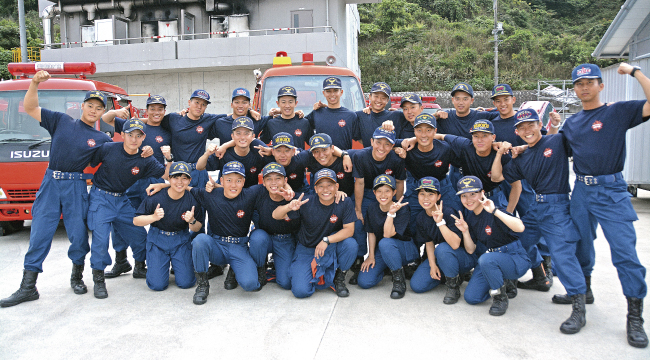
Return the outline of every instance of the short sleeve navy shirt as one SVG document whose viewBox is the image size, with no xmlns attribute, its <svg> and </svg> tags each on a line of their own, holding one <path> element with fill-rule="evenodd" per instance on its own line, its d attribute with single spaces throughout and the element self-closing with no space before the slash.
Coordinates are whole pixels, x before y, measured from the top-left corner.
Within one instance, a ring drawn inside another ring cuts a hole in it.
<svg viewBox="0 0 650 360">
<path fill-rule="evenodd" d="M 103 190 L 113 192 L 123 193 L 139 179 L 151 177 L 158 178 L 163 177 L 166 168 L 153 157 L 142 158 L 140 149 L 136 154 L 128 154 L 125 150 L 122 142 L 106 143 L 94 154 L 91 165 L 95 166 L 100 163 L 102 164 L 94 175 L 93 180 L 94 185 Z"/>
<path fill-rule="evenodd" d="M 164 157 L 160 148 L 163 146 L 171 146 L 171 133 L 160 126 L 154 126 L 146 124 L 144 129 L 146 136 L 142 144 L 142 147 L 149 146 L 153 149 L 155 158 L 162 164 L 164 164 Z M 119 118 L 115 118 L 115 133 L 121 133 L 123 129 L 123 125 L 129 120 Z"/>
<path fill-rule="evenodd" d="M 442 243 L 446 241 L 437 226 L 432 216 L 427 215 L 426 211 L 421 211 L 416 218 L 416 238 L 418 243 L 422 243 L 431 242 L 435 245 Z M 460 237 L 461 241 L 461 248 L 463 245 L 463 239 L 462 232 L 455 227 L 455 220 L 451 215 L 457 216 L 457 210 L 449 206 L 443 207 L 443 218 L 446 222 L 446 226 L 454 233 Z"/>
<path fill-rule="evenodd" d="M 353 165 L 353 176 L 356 178 L 364 178 L 365 189 L 372 189 L 373 181 L 375 177 L 381 174 L 391 175 L 397 180 L 405 180 L 406 176 L 405 163 L 403 159 L 393 151 L 390 151 L 384 160 L 380 161 L 376 161 L 372 156 L 372 147 L 368 147 L 355 152 L 352 157 Z"/>
<path fill-rule="evenodd" d="M 334 145 L 343 150 L 347 150 L 352 148 L 352 139 L 359 139 L 358 133 L 359 131 L 357 114 L 344 107 L 334 109 L 326 108 L 321 108 L 310 113 L 306 117 L 310 122 L 312 127 L 316 133 L 324 133 L 330 136 Z"/>
<path fill-rule="evenodd" d="M 151 196 L 147 196 L 136 211 L 136 216 L 145 215 L 152 215 L 155 211 L 158 205 L 164 210 L 164 217 L 150 225 L 164 231 L 172 232 L 185 230 L 189 229 L 189 225 L 185 220 L 183 216 L 185 212 L 190 211 L 194 206 L 194 218 L 199 222 L 204 223 L 204 212 L 195 198 L 187 191 L 180 199 L 174 200 L 169 195 L 167 189 L 163 190 Z"/>
<path fill-rule="evenodd" d="M 263 142 L 267 144 L 271 142 L 274 135 L 280 132 L 285 132 L 291 134 L 293 138 L 295 146 L 304 149 L 308 143 L 310 138 L 314 134 L 313 129 L 308 119 L 304 118 L 299 118 L 296 113 L 292 119 L 285 119 L 279 116 L 269 119 L 265 127 L 262 131 L 260 138 Z"/>
<path fill-rule="evenodd" d="M 337 178 L 337 182 L 339 185 L 339 191 L 345 192 L 349 196 L 353 196 L 354 192 L 354 177 L 352 172 L 345 172 L 343 164 L 343 159 L 336 157 L 333 163 L 328 166 L 323 166 L 312 156 L 309 157 L 307 167 L 308 171 L 313 175 L 320 170 L 324 168 L 328 168 L 336 173 Z M 354 156 L 351 153 L 350 156 Z"/>
<path fill-rule="evenodd" d="M 369 207 L 366 215 L 364 227 L 365 231 L 375 235 L 377 245 L 384 237 L 384 225 L 387 218 L 387 212 L 382 211 L 378 202 L 373 202 Z M 392 238 L 404 241 L 408 241 L 412 238 L 409 229 L 410 214 L 411 214 L 409 205 L 406 205 L 397 211 L 396 216 L 393 220 L 393 224 L 395 228 L 396 234 L 392 236 Z"/>
<path fill-rule="evenodd" d="M 484 191 L 489 192 L 498 187 L 500 183 L 491 182 L 491 171 L 492 165 L 496 156 L 496 151 L 492 150 L 488 156 L 482 157 L 477 154 L 474 146 L 471 140 L 464 138 L 446 134 L 445 139 L 451 147 L 456 157 L 456 163 L 462 168 L 464 176 L 472 175 L 477 177 L 482 181 Z M 505 166 L 511 159 L 510 155 L 504 154 L 501 159 L 502 166 Z"/>
<path fill-rule="evenodd" d="M 433 149 L 428 152 L 422 152 L 417 145 L 411 150 L 407 152 L 405 162 L 406 168 L 417 181 L 423 177 L 431 176 L 441 181 L 445 178 L 451 163 L 454 159 L 454 154 L 449 144 L 445 141 L 433 140 Z"/>
<path fill-rule="evenodd" d="M 220 140 L 220 144 L 223 144 L 228 141 L 232 140 L 231 133 L 232 135 L 232 124 L 234 120 L 233 115 L 218 118 L 215 123 L 211 130 L 209 137 L 212 139 L 217 138 Z M 254 128 L 254 132 L 255 136 L 258 136 L 268 120 L 268 117 L 261 117 L 261 119 L 257 121 L 253 120 Z M 253 118 L 249 116 L 251 119 Z"/>
<path fill-rule="evenodd" d="M 325 236 L 329 236 L 343 229 L 343 225 L 353 223 L 357 220 L 352 200 L 347 198 L 337 204 L 323 205 L 316 194 L 308 196 L 309 201 L 301 206 L 298 212 L 301 224 L 298 234 L 298 242 L 304 246 L 310 248 L 315 248 L 322 240 Z"/>
<path fill-rule="evenodd" d="M 504 224 L 503 222 L 494 215 L 486 211 L 482 211 L 477 215 L 472 211 L 465 209 L 464 212 L 464 218 L 468 225 L 471 237 L 475 244 L 480 242 L 488 248 L 497 248 L 518 240 L 518 235 Z M 502 212 L 507 213 L 505 209 L 499 208 Z"/>
<path fill-rule="evenodd" d="M 290 163 L 286 166 L 284 166 L 286 174 L 288 184 L 294 191 L 298 191 L 304 187 L 304 183 L 307 164 L 310 156 L 312 157 L 308 151 L 301 151 L 300 153 L 292 157 Z M 264 157 L 264 165 L 265 165 L 276 160 L 270 156 L 268 157 Z"/>
<path fill-rule="evenodd" d="M 370 114 L 366 114 L 362 111 L 357 111 L 356 113 L 358 120 L 359 134 L 364 147 L 370 146 L 370 140 L 374 132 L 378 127 L 382 126 L 383 122 L 390 120 L 392 121 L 395 128 L 395 131 L 397 138 L 402 138 L 401 133 L 405 123 L 410 126 L 404 117 L 402 111 L 392 111 L 384 110 L 379 113 L 371 112 Z"/>
<path fill-rule="evenodd" d="M 470 110 L 469 115 L 462 117 L 458 116 L 456 110 L 449 110 L 447 119 L 440 119 L 437 121 L 438 133 L 447 134 L 464 137 L 471 140 L 472 136 L 470 130 L 475 121 L 480 119 L 491 120 L 497 117 L 500 113 L 496 112 L 487 112 L 474 110 Z"/>
<path fill-rule="evenodd" d="M 283 199 L 277 202 L 272 199 L 266 188 L 264 188 L 257 200 L 256 207 L 259 213 L 259 219 L 257 225 L 258 228 L 263 230 L 272 235 L 277 234 L 292 234 L 297 232 L 300 226 L 300 220 L 297 212 L 289 212 L 283 220 L 277 220 L 272 217 L 273 211 L 278 207 L 286 204 L 290 202 Z"/>
<path fill-rule="evenodd" d="M 246 173 L 245 185 L 243 186 L 246 188 L 259 184 L 259 176 L 265 164 L 265 161 L 263 157 L 259 155 L 258 151 L 254 148 L 255 144 L 251 143 L 250 150 L 247 155 L 243 156 L 237 155 L 234 148 L 227 149 L 222 159 L 217 158 L 214 154 L 209 156 L 206 168 L 209 171 L 214 171 L 219 170 L 220 172 L 225 164 L 231 161 L 238 161 L 244 166 Z"/>
<path fill-rule="evenodd" d="M 163 119 L 161 126 L 172 134 L 172 144 L 171 151 L 175 161 L 184 161 L 190 163 L 196 163 L 200 157 L 204 154 L 206 146 L 206 142 L 217 119 L 225 115 L 204 114 L 199 120 L 192 120 L 185 116 L 181 116 L 176 113 L 169 113 Z"/>
</svg>

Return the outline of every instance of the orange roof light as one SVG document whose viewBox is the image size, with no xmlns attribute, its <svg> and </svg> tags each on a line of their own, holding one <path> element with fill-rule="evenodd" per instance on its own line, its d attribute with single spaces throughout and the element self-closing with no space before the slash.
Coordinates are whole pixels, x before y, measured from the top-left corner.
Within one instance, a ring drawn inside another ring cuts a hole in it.
<svg viewBox="0 0 650 360">
<path fill-rule="evenodd" d="M 281 51 L 280 51 L 276 53 L 276 55 L 273 60 L 273 67 L 291 66 L 292 64 L 291 59 L 288 55 L 287 52 Z"/>
<path fill-rule="evenodd" d="M 20 76 L 25 77 L 29 75 L 33 75 L 42 70 L 48 71 L 50 74 L 63 75 L 79 75 L 83 77 L 94 74 L 96 71 L 96 65 L 92 62 L 37 62 L 33 63 L 8 63 L 8 71 L 14 76 Z"/>
</svg>

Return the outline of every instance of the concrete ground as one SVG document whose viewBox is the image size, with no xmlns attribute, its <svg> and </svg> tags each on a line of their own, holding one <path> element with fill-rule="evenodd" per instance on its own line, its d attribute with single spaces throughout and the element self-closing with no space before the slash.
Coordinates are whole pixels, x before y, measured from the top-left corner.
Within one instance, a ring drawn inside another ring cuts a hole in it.
<svg viewBox="0 0 650 360">
<path fill-rule="evenodd" d="M 39 300 L 0 310 L 0 359 L 67 358 L 140 359 L 187 358 L 195 356 L 212 359 L 254 358 L 261 359 L 327 359 L 338 358 L 379 359 L 432 358 L 537 359 L 650 359 L 650 348 L 636 349 L 626 343 L 626 302 L 602 231 L 596 240 L 597 258 L 592 287 L 596 298 L 595 304 L 587 306 L 587 324 L 578 335 L 563 335 L 558 327 L 570 314 L 571 306 L 552 304 L 552 294 L 565 292 L 557 277 L 549 293 L 521 290 L 503 317 L 494 317 L 487 314 L 492 300 L 472 307 L 462 300 L 454 305 L 443 305 L 444 285 L 424 294 L 416 294 L 409 290 L 402 300 L 390 300 L 391 280 L 387 277 L 375 288 L 366 291 L 350 285 L 350 298 L 338 298 L 333 291 L 321 290 L 308 299 L 297 299 L 274 283 L 267 285 L 261 292 L 247 293 L 240 288 L 230 291 L 223 290 L 224 275 L 212 280 L 210 296 L 206 305 L 197 306 L 192 303 L 193 289 L 182 290 L 172 284 L 164 293 L 148 290 L 144 280 L 133 279 L 130 274 L 107 280 L 109 297 L 101 301 L 92 296 L 92 278 L 88 263 L 84 274 L 90 293 L 80 296 L 74 294 L 69 286 L 71 263 L 67 257 L 68 240 L 62 225 L 57 232 L 37 284 L 40 294 Z M 30 231 L 26 230 L 0 238 L 0 298 L 10 296 L 19 286 L 25 253 L 28 248 Z M 650 268 L 650 193 L 639 189 L 639 197 L 632 200 L 640 219 L 635 224 L 638 236 L 637 250 L 643 264 Z M 650 311 L 646 311 L 645 318 L 650 320 Z"/>
</svg>

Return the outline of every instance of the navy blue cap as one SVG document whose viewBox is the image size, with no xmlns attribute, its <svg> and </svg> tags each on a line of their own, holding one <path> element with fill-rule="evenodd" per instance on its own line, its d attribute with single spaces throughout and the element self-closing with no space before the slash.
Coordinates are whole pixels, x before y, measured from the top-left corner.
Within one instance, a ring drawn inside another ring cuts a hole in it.
<svg viewBox="0 0 650 360">
<path fill-rule="evenodd" d="M 137 119 L 129 119 L 123 126 L 123 130 L 121 130 L 125 133 L 129 133 L 135 130 L 141 130 L 143 134 L 145 133 L 144 128 L 145 126 L 143 122 Z"/>
<path fill-rule="evenodd" d="M 210 103 L 210 96 L 207 91 L 200 89 L 198 89 L 193 92 L 190 98 L 190 99 L 195 98 L 199 98 L 205 100 L 209 105 Z"/>
<path fill-rule="evenodd" d="M 427 113 L 422 113 L 414 118 L 414 128 L 418 126 L 418 125 L 425 124 L 430 126 L 434 128 L 437 128 L 437 122 L 435 118 L 431 115 Z"/>
<path fill-rule="evenodd" d="M 297 98 L 297 93 L 295 88 L 291 86 L 284 86 L 278 90 L 278 98 L 279 98 L 283 96 L 291 96 L 295 98 Z"/>
<path fill-rule="evenodd" d="M 233 120 L 232 125 L 232 129 L 233 131 L 238 128 L 243 127 L 248 129 L 252 131 L 254 131 L 254 125 L 253 121 L 249 118 L 245 116 L 241 116 L 243 117 L 237 117 L 239 118 Z"/>
<path fill-rule="evenodd" d="M 234 90 L 233 91 L 231 101 L 235 99 L 237 97 L 245 97 L 250 100 L 251 98 L 250 93 L 247 89 L 243 88 L 238 88 Z"/>
<path fill-rule="evenodd" d="M 481 180 L 474 176 L 465 176 L 458 181 L 457 186 L 457 191 L 456 195 L 460 195 L 464 193 L 473 192 L 480 192 L 483 188 Z"/>
<path fill-rule="evenodd" d="M 601 71 L 597 65 L 593 64 L 582 64 L 574 68 L 572 72 L 572 79 L 573 83 L 583 78 L 592 79 L 602 78 Z"/>
<path fill-rule="evenodd" d="M 404 105 L 404 103 L 409 102 L 415 104 L 422 104 L 422 100 L 421 99 L 418 95 L 413 93 L 410 93 L 403 96 L 400 103 L 400 107 Z"/>
<path fill-rule="evenodd" d="M 391 93 L 391 89 L 389 85 L 384 82 L 378 82 L 374 84 L 373 84 L 371 88 L 370 93 L 381 92 L 385 94 L 389 97 L 390 97 Z"/>
<path fill-rule="evenodd" d="M 492 91 L 491 98 L 495 98 L 495 97 L 503 95 L 507 95 L 514 96 L 514 94 L 511 88 L 508 84 L 499 84 L 495 86 L 494 86 Z"/>
<path fill-rule="evenodd" d="M 273 136 L 272 141 L 272 148 L 275 149 L 281 146 L 285 146 L 289 148 L 295 148 L 294 144 L 293 137 L 291 134 L 284 132 L 280 132 Z"/>
<path fill-rule="evenodd" d="M 100 91 L 96 90 L 87 91 L 84 100 L 84 102 L 91 99 L 95 99 L 101 101 L 104 107 L 106 107 L 107 103 L 107 99 L 105 94 L 104 94 Z"/>
<path fill-rule="evenodd" d="M 372 139 L 377 139 L 383 138 L 387 139 L 392 144 L 395 144 L 396 135 L 394 131 L 389 131 L 382 128 L 384 127 L 378 127 L 373 133 Z"/>
<path fill-rule="evenodd" d="M 516 118 L 514 126 L 516 128 L 517 125 L 523 122 L 539 122 L 540 120 L 539 116 L 536 110 L 528 108 L 526 109 L 521 109 L 516 113 L 515 118 Z"/>
<path fill-rule="evenodd" d="M 162 96 L 158 95 L 152 95 L 150 96 L 149 96 L 146 102 L 146 106 L 153 104 L 161 104 L 166 107 L 167 106 L 166 101 Z"/>
<path fill-rule="evenodd" d="M 451 94 L 452 98 L 457 91 L 462 91 L 468 93 L 473 99 L 474 95 L 474 94 L 472 86 L 467 83 L 462 82 L 457 84 L 452 88 Z"/>
<path fill-rule="evenodd" d="M 263 177 L 264 177 L 269 174 L 273 173 L 277 173 L 282 175 L 286 177 L 286 173 L 285 168 L 281 165 L 275 162 L 272 162 L 263 167 L 262 172 Z"/>
<path fill-rule="evenodd" d="M 418 181 L 417 186 L 414 191 L 417 191 L 421 189 L 428 189 L 440 193 L 440 184 L 438 179 L 434 177 L 427 176 L 422 178 Z"/>
<path fill-rule="evenodd" d="M 332 145 L 332 141 L 331 137 L 327 134 L 323 133 L 320 133 L 313 135 L 309 140 L 310 151 L 317 148 L 327 148 L 331 146 Z"/>
<path fill-rule="evenodd" d="M 232 173 L 236 173 L 245 177 L 246 177 L 245 170 L 243 164 L 237 161 L 230 161 L 224 165 L 221 174 L 224 175 L 230 174 Z"/>
<path fill-rule="evenodd" d="M 342 89 L 342 84 L 341 80 L 337 77 L 327 77 L 323 82 L 323 90 L 332 89 Z"/>
<path fill-rule="evenodd" d="M 332 170 L 327 168 L 323 168 L 317 172 L 316 171 L 314 184 L 317 184 L 320 180 L 325 178 L 330 179 L 335 182 L 337 181 L 336 173 Z"/>
<path fill-rule="evenodd" d="M 475 122 L 470 130 L 470 133 L 479 132 L 486 132 L 491 134 L 495 134 L 494 127 L 491 121 L 487 120 L 477 120 Z"/>
<path fill-rule="evenodd" d="M 374 179 L 373 184 L 373 189 L 376 189 L 378 186 L 387 185 L 393 189 L 395 189 L 396 185 L 395 184 L 395 180 L 392 176 L 384 174 L 381 174 Z"/>
<path fill-rule="evenodd" d="M 186 175 L 191 178 L 191 172 L 190 167 L 186 162 L 180 161 L 179 162 L 175 162 L 172 164 L 169 172 L 169 176 L 171 177 L 175 175 L 183 174 Z"/>
</svg>

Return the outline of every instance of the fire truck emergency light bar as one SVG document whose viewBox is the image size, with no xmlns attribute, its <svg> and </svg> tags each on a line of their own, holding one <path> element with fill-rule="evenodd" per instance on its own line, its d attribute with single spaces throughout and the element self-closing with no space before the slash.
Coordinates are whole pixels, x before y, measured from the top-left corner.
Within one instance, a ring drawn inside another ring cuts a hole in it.
<svg viewBox="0 0 650 360">
<path fill-rule="evenodd" d="M 61 75 L 78 75 L 85 76 L 94 74 L 96 71 L 96 65 L 92 62 L 37 62 L 33 63 L 8 63 L 8 70 L 13 76 L 22 77 L 35 74 L 42 69 L 52 74 Z"/>
</svg>

